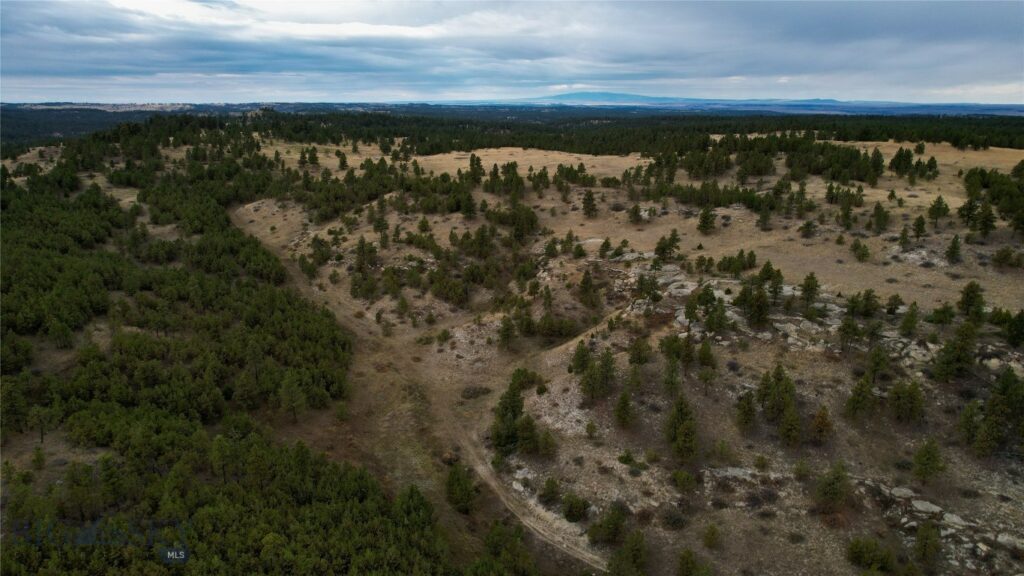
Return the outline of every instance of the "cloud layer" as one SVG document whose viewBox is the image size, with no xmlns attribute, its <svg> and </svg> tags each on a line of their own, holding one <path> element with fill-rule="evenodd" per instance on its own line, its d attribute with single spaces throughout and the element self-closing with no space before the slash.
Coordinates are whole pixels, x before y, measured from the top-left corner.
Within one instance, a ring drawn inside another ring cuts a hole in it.
<svg viewBox="0 0 1024 576">
<path fill-rule="evenodd" d="M 0 97 L 3 101 L 184 102 L 323 101 L 389 101 L 518 98 L 585 89 L 665 96 L 731 98 L 823 98 L 933 102 L 1024 103 L 1024 2 L 708 3 L 463 3 L 262 2 L 258 1 L 111 0 L 104 2 L 4 2 L 0 22 Z"/>
</svg>

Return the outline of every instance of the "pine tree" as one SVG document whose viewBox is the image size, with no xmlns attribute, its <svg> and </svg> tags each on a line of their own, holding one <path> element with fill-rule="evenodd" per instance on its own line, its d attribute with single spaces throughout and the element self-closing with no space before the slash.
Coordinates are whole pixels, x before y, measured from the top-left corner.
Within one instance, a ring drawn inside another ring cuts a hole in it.
<svg viewBox="0 0 1024 576">
<path fill-rule="evenodd" d="M 757 222 L 757 225 L 761 231 L 769 231 L 772 229 L 771 224 L 771 210 L 767 203 L 763 203 Z"/>
<path fill-rule="evenodd" d="M 960 245 L 961 243 L 959 235 L 954 235 L 945 253 L 945 257 L 949 263 L 954 264 L 961 262 L 962 258 Z"/>
<path fill-rule="evenodd" d="M 872 383 L 876 382 L 879 376 L 885 373 L 889 366 L 890 362 L 887 350 L 882 346 L 877 344 L 871 347 L 868 357 L 868 364 L 865 375 L 871 379 Z"/>
<path fill-rule="evenodd" d="M 705 235 L 711 234 L 715 228 L 716 215 L 710 206 L 705 206 L 700 213 L 698 225 L 697 227 L 698 231 Z"/>
<path fill-rule="evenodd" d="M 822 406 L 816 413 L 811 425 L 811 439 L 817 445 L 822 445 L 828 442 L 830 438 L 834 435 L 834 427 L 828 410 L 826 406 Z"/>
<path fill-rule="evenodd" d="M 455 464 L 450 468 L 446 483 L 446 496 L 448 501 L 455 510 L 463 514 L 468 514 L 471 510 L 476 491 L 471 473 L 468 468 L 460 464 Z"/>
<path fill-rule="evenodd" d="M 958 303 L 958 307 L 962 314 L 972 322 L 979 323 L 984 321 L 985 311 L 984 313 L 985 302 L 983 294 L 984 290 L 976 281 L 971 281 L 961 290 L 961 297 Z"/>
<path fill-rule="evenodd" d="M 748 391 L 739 396 L 736 406 L 737 413 L 736 418 L 737 427 L 744 433 L 748 433 L 752 431 L 756 423 L 756 412 L 755 401 L 753 393 Z"/>
<path fill-rule="evenodd" d="M 840 343 L 840 347 L 845 351 L 854 342 L 861 337 L 861 330 L 856 320 L 851 315 L 845 315 L 838 330 Z"/>
<path fill-rule="evenodd" d="M 923 216 L 919 215 L 915 220 L 913 224 L 913 229 L 916 240 L 920 240 L 926 233 L 926 222 Z"/>
<path fill-rule="evenodd" d="M 518 444 L 518 422 L 523 413 L 523 400 L 520 386 L 511 383 L 499 399 L 498 405 L 495 409 L 495 419 L 491 427 L 491 439 L 497 453 L 503 457 L 509 456 L 516 451 Z"/>
<path fill-rule="evenodd" d="M 902 297 L 898 294 L 893 294 L 888 298 L 886 305 L 886 314 L 893 316 L 897 313 L 899 309 L 904 303 Z"/>
<path fill-rule="evenodd" d="M 841 462 L 836 462 L 828 471 L 819 478 L 815 487 L 815 500 L 817 508 L 821 511 L 827 513 L 835 513 L 842 509 L 847 503 L 852 495 L 852 489 L 845 465 Z"/>
<path fill-rule="evenodd" d="M 640 207 L 635 203 L 630 209 L 628 213 L 630 223 L 635 224 L 640 224 L 643 220 Z"/>
<path fill-rule="evenodd" d="M 674 396 L 678 390 L 680 379 L 679 361 L 674 357 L 666 359 L 666 366 L 662 381 L 666 391 L 670 396 Z"/>
<path fill-rule="evenodd" d="M 777 305 L 784 286 L 784 278 L 781 269 L 776 268 L 773 273 L 769 283 L 769 291 L 772 297 L 772 303 Z"/>
<path fill-rule="evenodd" d="M 871 160 L 870 160 L 872 171 L 875 175 L 881 175 L 883 172 L 885 167 L 884 158 L 882 154 L 877 147 L 873 151 L 871 155 Z"/>
<path fill-rule="evenodd" d="M 28 410 L 27 417 L 28 427 L 39 430 L 39 442 L 43 443 L 45 438 L 45 434 L 56 427 L 59 421 L 59 409 L 55 406 L 48 407 L 40 405 L 34 405 Z"/>
<path fill-rule="evenodd" d="M 890 213 L 882 206 L 880 202 L 876 202 L 871 219 L 873 231 L 877 235 L 885 231 L 888 227 L 890 219 Z"/>
<path fill-rule="evenodd" d="M 861 242 L 859 238 L 854 240 L 850 247 L 851 251 L 854 255 L 856 260 L 859 262 L 866 262 L 870 257 L 870 250 L 866 243 Z"/>
<path fill-rule="evenodd" d="M 629 363 L 632 365 L 642 365 L 647 363 L 651 360 L 652 349 L 647 339 L 643 337 L 638 337 L 631 342 L 629 349 Z"/>
<path fill-rule="evenodd" d="M 601 304 L 600 299 L 600 295 L 589 269 L 586 269 L 580 283 L 578 298 L 580 302 L 589 308 L 598 308 Z"/>
<path fill-rule="evenodd" d="M 598 366 L 601 383 L 602 394 L 606 394 L 611 391 L 617 376 L 617 372 L 615 364 L 615 360 L 610 348 L 605 348 L 598 361 Z"/>
<path fill-rule="evenodd" d="M 875 398 L 872 385 L 870 379 L 866 376 L 859 380 L 852 390 L 850 395 L 845 405 L 845 411 L 848 416 L 856 418 L 873 411 L 875 404 Z"/>
<path fill-rule="evenodd" d="M 685 396 L 680 395 L 676 400 L 665 424 L 665 432 L 666 440 L 671 444 L 673 451 L 678 458 L 684 462 L 688 461 L 696 455 L 698 446 L 698 438 L 695 418 L 691 408 Z"/>
<path fill-rule="evenodd" d="M 698 353 L 698 362 L 702 367 L 717 368 L 717 362 L 708 339 L 703 340 Z"/>
<path fill-rule="evenodd" d="M 613 552 L 608 564 L 608 573 L 612 576 L 629 576 L 645 574 L 647 561 L 646 554 L 646 547 L 643 533 L 638 529 L 626 536 L 624 543 Z"/>
<path fill-rule="evenodd" d="M 628 392 L 622 391 L 614 409 L 614 417 L 619 426 L 624 428 L 629 426 L 633 422 L 634 416 L 632 405 Z"/>
<path fill-rule="evenodd" d="M 589 189 L 585 191 L 583 202 L 583 209 L 584 215 L 588 218 L 593 218 L 597 216 L 598 211 L 597 206 L 593 192 Z"/>
<path fill-rule="evenodd" d="M 297 374 L 296 376 L 293 371 L 286 374 L 279 391 L 279 402 L 281 410 L 291 415 L 293 422 L 298 422 L 298 413 L 306 408 L 306 396 L 300 385 Z"/>
<path fill-rule="evenodd" d="M 560 487 L 558 482 L 555 478 L 549 477 L 545 481 L 542 489 L 538 494 L 538 499 L 544 506 L 550 506 L 558 502 L 561 496 Z"/>
<path fill-rule="evenodd" d="M 921 483 L 926 483 L 932 479 L 946 468 L 938 444 L 932 439 L 928 439 L 915 453 L 913 459 L 913 474 Z"/>
<path fill-rule="evenodd" d="M 903 423 L 916 423 L 923 420 L 924 410 L 923 404 L 924 400 L 920 386 L 915 379 L 908 384 L 901 381 L 894 384 L 889 394 L 889 400 L 896 420 Z"/>
<path fill-rule="evenodd" d="M 969 372 L 975 361 L 976 335 L 976 327 L 971 323 L 964 323 L 957 330 L 954 336 L 948 340 L 936 355 L 933 368 L 933 376 L 940 381 L 948 381 L 952 378 L 962 376 Z"/>
<path fill-rule="evenodd" d="M 592 360 L 591 357 L 591 352 L 585 341 L 581 339 L 578 343 L 571 358 L 569 371 L 575 374 L 582 375 L 589 366 Z"/>
<path fill-rule="evenodd" d="M 977 217 L 977 227 L 982 237 L 987 238 L 996 227 L 996 218 L 991 205 L 986 198 L 982 204 Z"/>
<path fill-rule="evenodd" d="M 899 326 L 899 331 L 901 335 L 908 338 L 912 337 L 916 334 L 919 311 L 916 301 L 911 303 Z"/>
<path fill-rule="evenodd" d="M 939 531 L 934 522 L 929 520 L 921 523 L 918 527 L 915 538 L 913 553 L 914 558 L 927 574 L 933 574 L 937 572 L 938 565 L 942 558 L 942 545 Z"/>
<path fill-rule="evenodd" d="M 813 305 L 819 294 L 820 290 L 820 285 L 815 274 L 812 272 L 806 276 L 801 285 L 801 298 L 806 308 Z"/>
<path fill-rule="evenodd" d="M 499 345 L 506 350 L 511 348 L 515 335 L 515 325 L 511 317 L 504 315 L 499 326 L 498 337 Z"/>
<path fill-rule="evenodd" d="M 957 209 L 957 213 L 964 225 L 968 227 L 972 230 L 976 228 L 977 215 L 980 208 L 980 192 L 976 191 L 969 191 L 968 196 L 964 203 Z"/>
<path fill-rule="evenodd" d="M 950 210 L 948 205 L 941 196 L 938 196 L 928 209 L 928 216 L 933 222 L 933 226 L 937 229 L 939 219 L 948 216 Z"/>
<path fill-rule="evenodd" d="M 754 289 L 746 306 L 747 310 L 747 319 L 750 325 L 756 327 L 764 326 L 768 323 L 771 304 L 767 293 L 762 286 L 758 285 Z"/>
<path fill-rule="evenodd" d="M 778 432 L 781 439 L 787 446 L 794 447 L 799 446 L 803 435 L 801 418 L 793 401 L 787 403 L 779 422 Z"/>
<path fill-rule="evenodd" d="M 902 252 L 906 252 L 910 249 L 911 245 L 909 234 L 909 229 L 905 224 L 901 231 L 899 238 L 899 245 Z"/>
</svg>

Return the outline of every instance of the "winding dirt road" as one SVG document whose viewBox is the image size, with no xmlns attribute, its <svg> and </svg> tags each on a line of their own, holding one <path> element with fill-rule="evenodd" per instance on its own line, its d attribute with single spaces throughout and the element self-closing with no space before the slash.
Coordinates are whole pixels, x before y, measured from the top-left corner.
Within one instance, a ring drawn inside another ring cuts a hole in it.
<svg viewBox="0 0 1024 576">
<path fill-rule="evenodd" d="M 525 527 L 546 544 L 598 572 L 605 572 L 606 560 L 590 548 L 585 537 L 554 524 L 529 502 L 523 500 L 495 472 L 483 443 L 483 434 L 491 417 L 491 410 L 515 365 L 511 358 L 495 355 L 471 367 L 459 365 L 450 354 L 439 354 L 415 341 L 420 332 L 399 327 L 391 337 L 382 336 L 372 314 L 366 314 L 366 304 L 350 297 L 346 282 L 324 291 L 308 282 L 293 259 L 290 249 L 295 239 L 269 232 L 269 228 L 251 204 L 231 209 L 230 216 L 235 225 L 256 237 L 285 264 L 289 274 L 289 285 L 311 301 L 326 305 L 343 327 L 356 337 L 352 380 L 354 393 L 364 405 L 363 415 L 380 420 L 368 426 L 377 434 L 390 435 L 387 444 L 429 453 L 416 455 L 408 452 L 376 457 L 400 468 L 399 480 L 426 486 L 443 484 L 444 468 L 436 457 L 446 447 L 458 446 L 461 461 L 474 470 L 479 479 Z M 445 328 L 452 330 L 472 322 L 470 313 L 464 312 L 443 317 L 430 331 L 435 332 Z M 468 385 L 488 385 L 495 393 L 470 402 L 461 402 L 460 393 Z M 414 403 L 396 413 L 395 402 Z M 435 463 L 435 471 L 424 465 L 428 459 Z M 403 417 L 410 411 L 418 412 L 418 418 Z M 293 207 L 295 219 L 301 218 L 301 212 Z"/>
</svg>

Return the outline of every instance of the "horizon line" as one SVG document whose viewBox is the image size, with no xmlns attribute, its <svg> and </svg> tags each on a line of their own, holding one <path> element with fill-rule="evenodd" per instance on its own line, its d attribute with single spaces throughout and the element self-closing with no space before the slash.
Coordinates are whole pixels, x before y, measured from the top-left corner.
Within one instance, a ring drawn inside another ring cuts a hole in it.
<svg viewBox="0 0 1024 576">
<path fill-rule="evenodd" d="M 655 107 L 659 104 L 671 104 L 673 100 L 680 103 L 691 102 L 782 103 L 793 102 L 828 102 L 840 104 L 941 106 L 959 105 L 982 106 L 1011 106 L 1024 108 L 1024 102 L 995 102 L 950 101 L 932 102 L 892 100 L 844 100 L 826 97 L 786 98 L 733 98 L 651 95 L 602 91 L 578 91 L 539 96 L 532 96 L 516 98 L 417 99 L 345 100 L 242 100 L 220 101 L 205 100 L 189 101 L 110 101 L 88 100 L 34 100 L 8 101 L 0 99 L 0 105 L 103 105 L 116 106 L 139 105 L 219 105 L 270 104 L 366 104 L 389 105 L 415 104 L 438 105 L 497 105 L 543 103 L 549 100 L 574 96 L 584 99 L 589 95 L 599 95 L 664 101 L 647 103 L 600 102 L 569 104 L 553 103 L 568 106 L 593 107 L 649 106 Z"/>
</svg>

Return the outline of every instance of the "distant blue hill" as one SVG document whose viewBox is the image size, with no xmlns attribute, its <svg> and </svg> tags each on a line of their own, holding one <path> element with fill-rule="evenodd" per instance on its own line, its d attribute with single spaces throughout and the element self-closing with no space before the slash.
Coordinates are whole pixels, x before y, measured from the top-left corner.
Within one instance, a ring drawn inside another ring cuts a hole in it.
<svg viewBox="0 0 1024 576">
<path fill-rule="evenodd" d="M 661 97 L 609 92 L 573 92 L 546 96 L 516 100 L 494 101 L 493 104 L 554 105 L 604 107 L 645 107 L 698 112 L 747 112 L 813 114 L 870 114 L 893 115 L 916 114 L 956 115 L 1024 115 L 1024 104 L 927 103 L 910 103 L 883 101 L 844 101 L 832 99 L 749 99 L 743 100 Z"/>
<path fill-rule="evenodd" d="M 912 103 L 881 101 L 844 101 L 832 99 L 748 99 L 742 100 L 666 97 L 595 91 L 591 92 L 574 92 L 529 98 L 513 99 L 379 102 L 280 102 L 220 104 L 216 103 L 118 104 L 57 102 L 33 104 L 2 103 L 0 109 L 6 112 L 49 112 L 67 115 L 93 110 L 116 114 L 131 113 L 240 113 L 266 106 L 282 111 L 306 112 L 338 110 L 359 111 L 390 111 L 410 113 L 439 113 L 446 110 L 453 113 L 475 110 L 480 113 L 534 109 L 576 109 L 580 114 L 589 109 L 600 109 L 604 113 L 615 111 L 622 114 L 631 111 L 647 114 L 668 113 L 725 114 L 822 114 L 845 115 L 975 115 L 1024 116 L 1024 104 L 928 103 Z"/>
</svg>

